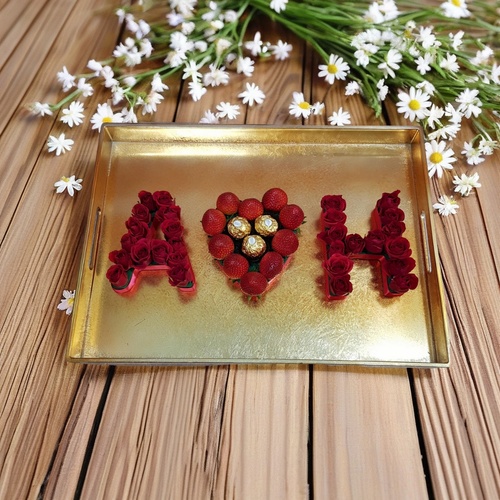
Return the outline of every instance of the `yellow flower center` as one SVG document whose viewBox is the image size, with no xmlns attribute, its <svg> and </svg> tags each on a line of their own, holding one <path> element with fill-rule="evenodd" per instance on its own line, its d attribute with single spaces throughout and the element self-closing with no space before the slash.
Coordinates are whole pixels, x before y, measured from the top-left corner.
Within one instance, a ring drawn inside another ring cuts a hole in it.
<svg viewBox="0 0 500 500">
<path fill-rule="evenodd" d="M 68 178 L 64 176 L 62 176 L 61 179 L 63 182 L 69 182 L 69 178 Z"/>
<path fill-rule="evenodd" d="M 103 117 L 102 122 L 105 123 L 110 123 L 112 122 L 112 118 L 107 116 L 105 117 Z"/>
<path fill-rule="evenodd" d="M 336 74 L 338 71 L 338 69 L 336 65 L 334 64 L 328 64 L 327 69 L 328 73 L 332 74 Z"/>
<path fill-rule="evenodd" d="M 414 111 L 419 110 L 421 107 L 419 100 L 413 99 L 409 101 L 409 108 Z"/>
<path fill-rule="evenodd" d="M 454 6 L 459 7 L 463 6 L 462 5 L 462 1 L 460 0 L 451 0 L 451 2 Z"/>
<path fill-rule="evenodd" d="M 432 163 L 436 164 L 440 163 L 443 159 L 443 157 L 441 153 L 437 152 L 433 152 L 430 156 L 429 158 Z"/>
<path fill-rule="evenodd" d="M 299 104 L 299 106 L 301 109 L 308 110 L 310 108 L 310 104 L 309 103 L 304 101 Z"/>
</svg>

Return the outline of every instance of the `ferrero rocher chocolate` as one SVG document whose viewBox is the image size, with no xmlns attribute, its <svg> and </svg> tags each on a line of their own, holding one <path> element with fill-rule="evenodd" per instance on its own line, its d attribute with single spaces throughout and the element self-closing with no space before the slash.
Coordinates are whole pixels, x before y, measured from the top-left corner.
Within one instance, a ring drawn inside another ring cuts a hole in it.
<svg viewBox="0 0 500 500">
<path fill-rule="evenodd" d="M 247 219 L 242 217 L 237 216 L 228 221 L 227 225 L 227 229 L 230 235 L 231 236 L 236 239 L 241 239 L 250 234 L 251 230 L 251 226 Z"/>
<path fill-rule="evenodd" d="M 272 235 L 278 230 L 278 222 L 272 217 L 268 215 L 261 215 L 255 219 L 255 230 L 261 235 L 265 237 Z"/>
<path fill-rule="evenodd" d="M 243 239 L 242 248 L 242 252 L 249 257 L 254 258 L 258 257 L 265 253 L 266 249 L 266 244 L 262 237 L 258 235 L 248 235 Z"/>
</svg>

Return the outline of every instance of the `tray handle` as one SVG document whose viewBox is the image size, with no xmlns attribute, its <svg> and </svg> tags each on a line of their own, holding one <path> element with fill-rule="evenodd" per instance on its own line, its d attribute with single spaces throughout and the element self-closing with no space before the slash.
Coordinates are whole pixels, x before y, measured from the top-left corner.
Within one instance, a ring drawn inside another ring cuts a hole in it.
<svg viewBox="0 0 500 500">
<path fill-rule="evenodd" d="M 432 273 L 432 264 L 430 248 L 428 232 L 427 219 L 426 215 L 423 210 L 420 214 L 420 226 L 423 243 L 425 257 L 425 261 L 426 269 L 428 273 Z"/>
<path fill-rule="evenodd" d="M 102 211 L 100 207 L 97 207 L 96 212 L 94 217 L 94 221 L 92 235 L 90 251 L 88 265 L 89 271 L 94 269 L 97 251 L 98 236 L 100 232 L 100 228 L 102 216 Z"/>
</svg>

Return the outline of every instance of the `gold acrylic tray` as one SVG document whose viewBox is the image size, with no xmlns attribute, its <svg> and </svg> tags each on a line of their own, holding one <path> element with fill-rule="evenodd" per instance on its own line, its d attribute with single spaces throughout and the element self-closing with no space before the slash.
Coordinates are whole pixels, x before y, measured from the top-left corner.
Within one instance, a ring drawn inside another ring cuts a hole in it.
<svg viewBox="0 0 500 500">
<path fill-rule="evenodd" d="M 139 124 L 106 126 L 101 134 L 87 231 L 77 289 L 68 353 L 69 361 L 118 364 L 313 363 L 415 366 L 446 366 L 449 361 L 448 341 L 428 182 L 421 130 L 415 127 L 351 127 L 192 126 Z M 214 207 L 218 194 L 231 190 L 241 198 L 260 197 L 270 187 L 280 187 L 288 193 L 289 202 L 302 206 L 307 220 L 301 228 L 300 245 L 284 275 L 259 303 L 247 303 L 239 290 L 233 288 L 208 253 L 206 236 L 200 222 L 205 209 Z M 325 194 L 342 194 L 347 203 L 347 229 L 364 235 L 370 228 L 370 214 L 381 193 L 401 190 L 401 208 L 405 211 L 407 228 L 404 236 L 410 240 L 419 280 L 418 288 L 394 299 L 382 296 L 377 268 L 366 261 L 356 261 L 350 277 L 355 290 L 343 301 L 326 302 L 324 294 L 321 247 L 316 235 L 319 231 L 320 201 Z M 167 277 L 154 274 L 141 280 L 135 292 L 124 295 L 115 294 L 106 278 L 109 252 L 120 247 L 120 237 L 126 230 L 125 223 L 140 191 L 170 190 L 180 208 L 189 255 L 196 277 L 197 291 L 188 297 L 169 285 Z"/>
</svg>

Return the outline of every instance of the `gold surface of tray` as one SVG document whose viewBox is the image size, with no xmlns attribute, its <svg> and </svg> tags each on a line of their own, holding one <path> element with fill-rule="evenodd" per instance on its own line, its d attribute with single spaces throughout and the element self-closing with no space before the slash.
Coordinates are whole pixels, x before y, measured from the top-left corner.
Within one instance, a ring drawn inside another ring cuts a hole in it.
<svg viewBox="0 0 500 500">
<path fill-rule="evenodd" d="M 90 363 L 165 364 L 292 363 L 314 363 L 413 366 L 446 366 L 449 362 L 448 337 L 421 131 L 416 127 L 307 127 L 168 125 L 106 125 L 101 133 L 85 243 L 79 276 L 67 356 L 69 361 Z M 248 303 L 239 290 L 234 289 L 208 253 L 207 239 L 200 222 L 205 209 L 214 207 L 218 194 L 231 190 L 241 198 L 260 197 L 270 187 L 280 187 L 288 193 L 289 202 L 302 206 L 307 220 L 301 228 L 299 248 L 279 282 L 257 303 Z M 364 236 L 370 228 L 370 214 L 382 193 L 399 189 L 407 227 L 404 236 L 410 240 L 419 280 L 419 287 L 398 298 L 384 298 L 377 268 L 365 261 L 357 261 L 351 274 L 354 291 L 343 301 L 326 302 L 324 292 L 321 247 L 318 239 L 321 198 L 327 194 L 342 194 L 347 203 L 347 228 Z M 125 223 L 140 191 L 169 190 L 180 206 L 185 240 L 196 277 L 197 289 L 193 296 L 182 295 L 159 272 L 140 280 L 135 290 L 122 296 L 113 291 L 106 277 L 109 252 L 119 248 L 121 235 L 126 232 Z"/>
</svg>

